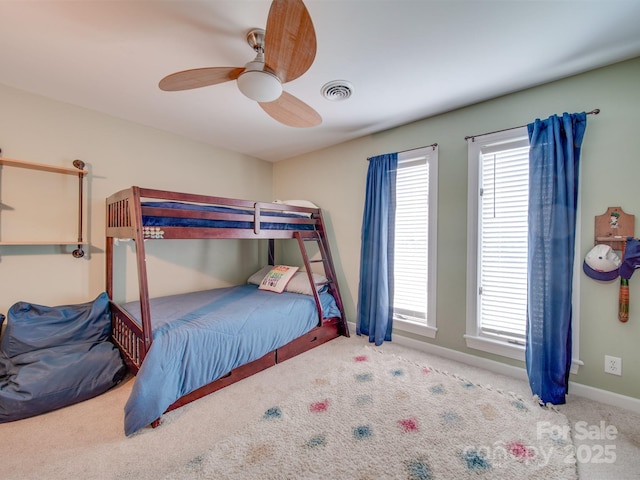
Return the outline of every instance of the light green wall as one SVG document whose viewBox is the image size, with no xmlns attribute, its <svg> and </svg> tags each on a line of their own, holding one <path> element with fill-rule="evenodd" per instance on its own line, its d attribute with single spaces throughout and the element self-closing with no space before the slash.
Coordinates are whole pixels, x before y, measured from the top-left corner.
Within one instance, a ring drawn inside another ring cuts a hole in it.
<svg viewBox="0 0 640 480">
<path fill-rule="evenodd" d="M 589 116 L 582 156 L 582 194 L 580 224 L 580 251 L 583 256 L 593 244 L 594 217 L 605 212 L 608 206 L 621 206 L 626 212 L 640 216 L 640 198 L 637 185 L 640 178 L 640 165 L 636 139 L 640 102 L 640 58 L 485 102 L 274 164 L 274 194 L 281 199 L 301 198 L 310 200 L 322 207 L 328 220 L 332 250 L 349 320 L 355 322 L 358 282 L 361 224 L 368 156 L 424 146 L 435 142 L 439 144 L 437 320 L 438 333 L 436 340 L 420 339 L 440 346 L 520 366 L 522 363 L 468 349 L 464 341 L 466 304 L 467 145 L 464 137 L 522 125 L 555 113 L 588 111 L 600 107 L 601 114 Z M 629 323 L 621 324 L 617 319 L 617 283 L 599 283 L 581 274 L 579 280 L 580 308 L 580 359 L 585 362 L 571 381 L 640 399 L 640 348 L 640 278 L 630 280 L 631 305 Z M 619 377 L 603 373 L 604 354 L 623 357 L 623 376 Z"/>
<path fill-rule="evenodd" d="M 105 289 L 104 223 L 105 199 L 110 194 L 133 185 L 145 187 L 267 201 L 272 200 L 271 189 L 272 165 L 267 162 L 209 146 L 180 137 L 7 87 L 0 86 L 0 146 L 3 156 L 31 162 L 70 167 L 76 158 L 84 161 L 90 173 L 85 181 L 85 236 L 91 244 L 85 257 L 77 260 L 69 253 L 61 253 L 61 247 L 28 247 L 0 246 L 0 312 L 5 313 L 18 300 L 48 305 L 56 305 L 89 301 Z M 259 264 L 258 256 L 264 256 L 258 242 L 236 242 L 224 240 L 216 243 L 197 241 L 146 242 L 147 262 L 150 273 L 152 294 L 160 295 L 212 287 L 244 281 Z M 58 240 L 66 233 L 57 231 L 56 223 L 39 217 L 35 228 L 33 219 L 41 205 L 55 202 L 59 210 L 68 209 L 69 227 L 65 240 L 77 240 L 77 178 L 66 177 L 5 166 L 0 169 L 0 240 Z M 123 260 L 118 262 L 116 293 L 123 299 L 133 299 L 137 294 L 137 280 L 130 261 L 132 246 L 127 244 L 119 248 Z"/>
</svg>

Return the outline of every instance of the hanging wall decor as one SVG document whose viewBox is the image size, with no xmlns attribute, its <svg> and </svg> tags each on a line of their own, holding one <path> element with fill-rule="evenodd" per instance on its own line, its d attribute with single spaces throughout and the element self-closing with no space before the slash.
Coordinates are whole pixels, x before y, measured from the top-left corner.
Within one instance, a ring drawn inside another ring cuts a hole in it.
<svg viewBox="0 0 640 480">
<path fill-rule="evenodd" d="M 635 216 L 624 212 L 621 207 L 609 207 L 606 212 L 602 215 L 595 217 L 594 244 L 603 244 L 608 245 L 613 249 L 621 252 L 620 256 L 624 262 L 624 253 L 626 248 L 627 238 L 633 238 L 635 229 Z M 629 320 L 629 286 L 628 279 L 621 276 L 620 281 L 618 308 L 618 321 L 625 323 Z"/>
</svg>

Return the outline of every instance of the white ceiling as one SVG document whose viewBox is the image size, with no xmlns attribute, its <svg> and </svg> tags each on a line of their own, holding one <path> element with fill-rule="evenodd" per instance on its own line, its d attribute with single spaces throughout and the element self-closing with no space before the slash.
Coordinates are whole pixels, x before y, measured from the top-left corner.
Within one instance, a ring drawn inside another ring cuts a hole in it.
<svg viewBox="0 0 640 480">
<path fill-rule="evenodd" d="M 385 0 L 305 0 L 316 30 L 318 47 L 315 62 L 303 76 L 285 85 L 285 90 L 312 106 L 323 118 L 322 126 L 306 129 L 291 128 L 278 123 L 238 91 L 234 82 L 179 92 L 162 92 L 158 87 L 159 79 L 178 70 L 215 66 L 243 66 L 255 56 L 245 39 L 248 29 L 265 26 L 271 0 L 211 0 L 207 1 L 111 0 L 56 1 L 0 0 L 0 83 L 270 161 L 284 159 L 522 89 L 634 57 L 640 56 L 640 1 L 608 0 L 595 1 Z M 355 86 L 350 99 L 337 102 L 323 99 L 319 91 L 326 82 L 345 79 Z"/>
</svg>

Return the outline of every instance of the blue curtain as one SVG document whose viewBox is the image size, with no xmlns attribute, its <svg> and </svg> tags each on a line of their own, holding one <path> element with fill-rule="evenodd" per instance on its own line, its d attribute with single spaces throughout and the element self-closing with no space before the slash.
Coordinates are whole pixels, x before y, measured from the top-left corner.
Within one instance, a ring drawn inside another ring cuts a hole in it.
<svg viewBox="0 0 640 480">
<path fill-rule="evenodd" d="M 529 189 L 528 280 L 528 292 L 526 366 L 532 392 L 545 403 L 564 404 L 571 364 L 571 347 L 572 289 L 580 149 L 586 127 L 586 113 L 563 114 L 561 118 L 555 115 L 543 121 L 538 119 L 528 126 L 530 145 Z"/>
<path fill-rule="evenodd" d="M 357 335 L 369 335 L 369 341 L 378 345 L 391 340 L 393 309 L 392 303 L 394 287 L 393 276 L 394 254 L 395 203 L 395 191 L 398 153 L 392 153 L 370 158 L 366 184 L 366 192 L 361 237 L 360 277 L 359 283 L 358 306 Z"/>
</svg>

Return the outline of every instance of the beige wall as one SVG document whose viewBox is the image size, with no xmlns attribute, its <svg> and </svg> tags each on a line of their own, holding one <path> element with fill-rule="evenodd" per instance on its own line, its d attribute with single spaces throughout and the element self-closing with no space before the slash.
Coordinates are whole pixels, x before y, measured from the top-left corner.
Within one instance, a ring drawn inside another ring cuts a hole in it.
<svg viewBox="0 0 640 480">
<path fill-rule="evenodd" d="M 436 340 L 422 339 L 440 346 L 520 366 L 522 363 L 484 354 L 466 347 L 463 337 L 465 331 L 467 184 L 467 147 L 464 137 L 525 124 L 555 113 L 588 111 L 600 107 L 600 115 L 589 116 L 582 157 L 582 193 L 579 250 L 583 256 L 592 247 L 594 216 L 604 213 L 609 206 L 619 206 L 640 219 L 640 198 L 637 185 L 640 178 L 640 166 L 637 145 L 637 119 L 640 113 L 640 58 L 499 98 L 275 164 L 274 169 L 274 194 L 280 198 L 305 198 L 315 202 L 325 210 L 330 228 L 330 238 L 349 321 L 355 322 L 358 282 L 361 224 L 367 166 L 366 158 L 373 155 L 418 147 L 435 143 L 439 143 L 439 160 L 437 318 L 438 333 Z M 631 308 L 629 323 L 621 324 L 617 319 L 617 283 L 598 283 L 581 273 L 579 280 L 580 310 L 580 359 L 585 362 L 572 381 L 640 399 L 640 347 L 640 273 L 630 280 Z M 623 377 L 603 373 L 604 354 L 623 357 Z"/>
<path fill-rule="evenodd" d="M 76 259 L 69 253 L 74 249 L 55 246 L 22 247 L 0 246 L 0 312 L 5 313 L 17 300 L 49 305 L 56 305 L 89 301 L 105 289 L 104 220 L 105 198 L 116 191 L 134 185 L 146 187 L 268 201 L 272 199 L 271 190 L 272 165 L 264 161 L 215 148 L 159 131 L 6 87 L 0 86 L 0 146 L 3 156 L 33 162 L 71 167 L 74 159 L 82 159 L 90 173 L 85 181 L 85 236 L 90 242 L 85 258 Z M 77 178 L 6 167 L 0 168 L 0 241 L 77 239 Z M 212 247 L 211 242 L 187 241 L 147 242 L 147 251 L 152 293 L 168 294 L 243 281 L 258 265 L 257 255 L 263 255 L 256 242 L 242 243 L 224 240 Z M 119 267 L 116 295 L 132 300 L 137 293 L 137 281 L 128 258 L 133 250 L 130 243 L 119 248 Z"/>
</svg>

